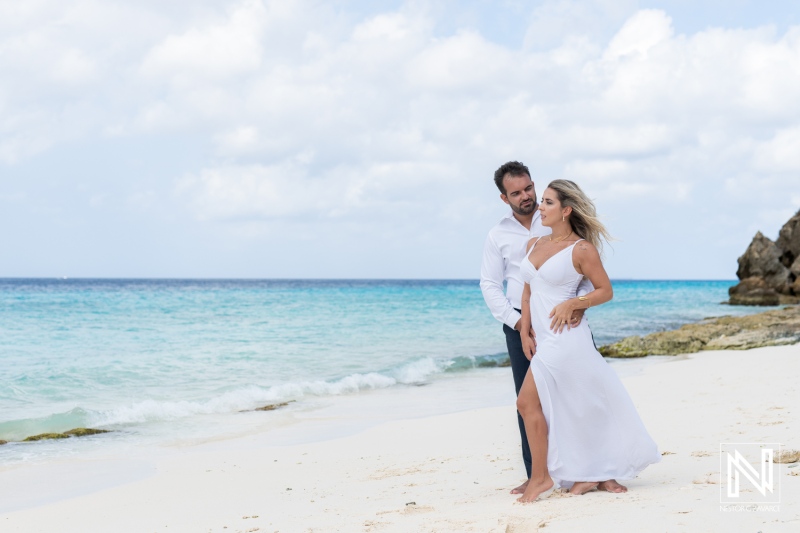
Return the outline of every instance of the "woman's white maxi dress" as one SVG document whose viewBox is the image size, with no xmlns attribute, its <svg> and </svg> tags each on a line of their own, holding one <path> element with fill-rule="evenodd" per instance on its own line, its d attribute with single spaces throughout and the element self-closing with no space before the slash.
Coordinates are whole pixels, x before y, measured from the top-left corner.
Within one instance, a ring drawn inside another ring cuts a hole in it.
<svg viewBox="0 0 800 533">
<path fill-rule="evenodd" d="M 574 482 L 632 479 L 649 464 L 657 463 L 661 458 L 656 445 L 647 432 L 627 392 L 615 372 L 596 350 L 587 321 L 583 320 L 578 327 L 555 334 L 549 327 L 551 320 L 548 316 L 556 305 L 576 296 L 577 288 L 583 276 L 575 271 L 572 259 L 572 252 L 577 242 L 549 258 L 537 271 L 530 261 L 530 250 L 521 266 L 522 277 L 531 287 L 530 305 L 532 324 L 537 340 L 537 349 L 530 366 L 548 427 L 548 471 L 559 487 L 570 487 Z"/>
</svg>

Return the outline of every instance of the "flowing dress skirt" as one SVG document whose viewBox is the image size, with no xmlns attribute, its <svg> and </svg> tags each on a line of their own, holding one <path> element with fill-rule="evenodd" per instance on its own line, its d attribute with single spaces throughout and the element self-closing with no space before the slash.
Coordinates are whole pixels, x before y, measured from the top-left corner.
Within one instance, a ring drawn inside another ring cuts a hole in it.
<svg viewBox="0 0 800 533">
<path fill-rule="evenodd" d="M 559 487 L 568 487 L 578 481 L 604 481 L 610 479 L 632 479 L 647 466 L 661 460 L 656 443 L 649 435 L 631 399 L 617 375 L 596 349 L 587 320 L 583 320 L 579 326 L 556 334 L 551 331 L 549 313 L 557 304 L 574 297 L 582 276 L 575 271 L 572 261 L 572 245 L 550 258 L 537 271 L 528 259 L 522 265 L 523 278 L 531 285 L 531 310 L 533 327 L 537 337 L 537 350 L 530 367 L 537 389 L 548 428 L 548 471 Z"/>
</svg>

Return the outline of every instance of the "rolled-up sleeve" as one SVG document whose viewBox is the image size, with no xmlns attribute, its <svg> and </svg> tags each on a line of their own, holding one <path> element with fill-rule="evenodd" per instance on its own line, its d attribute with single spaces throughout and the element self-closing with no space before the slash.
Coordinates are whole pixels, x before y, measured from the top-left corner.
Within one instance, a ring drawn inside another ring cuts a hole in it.
<svg viewBox="0 0 800 533">
<path fill-rule="evenodd" d="M 516 311 L 506 296 L 503 289 L 503 283 L 505 275 L 505 261 L 499 248 L 490 233 L 487 237 L 484 247 L 481 271 L 480 287 L 484 298 L 492 314 L 496 319 L 513 328 L 521 317 L 520 313 Z"/>
</svg>

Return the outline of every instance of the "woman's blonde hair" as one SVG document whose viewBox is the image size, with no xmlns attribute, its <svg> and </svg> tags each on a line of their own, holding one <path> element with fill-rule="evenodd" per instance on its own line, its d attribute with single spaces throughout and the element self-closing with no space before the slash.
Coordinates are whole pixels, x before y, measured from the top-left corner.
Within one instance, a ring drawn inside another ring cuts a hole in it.
<svg viewBox="0 0 800 533">
<path fill-rule="evenodd" d="M 590 242 L 602 253 L 603 245 L 602 241 L 609 242 L 612 238 L 608 231 L 597 216 L 595 205 L 577 184 L 570 180 L 558 179 L 551 182 L 547 187 L 554 190 L 562 207 L 572 207 L 572 212 L 568 219 L 573 231 L 580 237 Z"/>
</svg>

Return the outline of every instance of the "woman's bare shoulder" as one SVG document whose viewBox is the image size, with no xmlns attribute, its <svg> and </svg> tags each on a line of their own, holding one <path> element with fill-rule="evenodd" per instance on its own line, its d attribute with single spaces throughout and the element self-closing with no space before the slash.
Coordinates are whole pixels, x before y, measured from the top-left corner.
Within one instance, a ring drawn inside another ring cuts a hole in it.
<svg viewBox="0 0 800 533">
<path fill-rule="evenodd" d="M 590 242 L 586 240 L 582 240 L 577 242 L 575 246 L 575 255 L 579 257 L 590 258 L 595 257 L 599 257 L 599 253 L 596 247 Z"/>
</svg>

